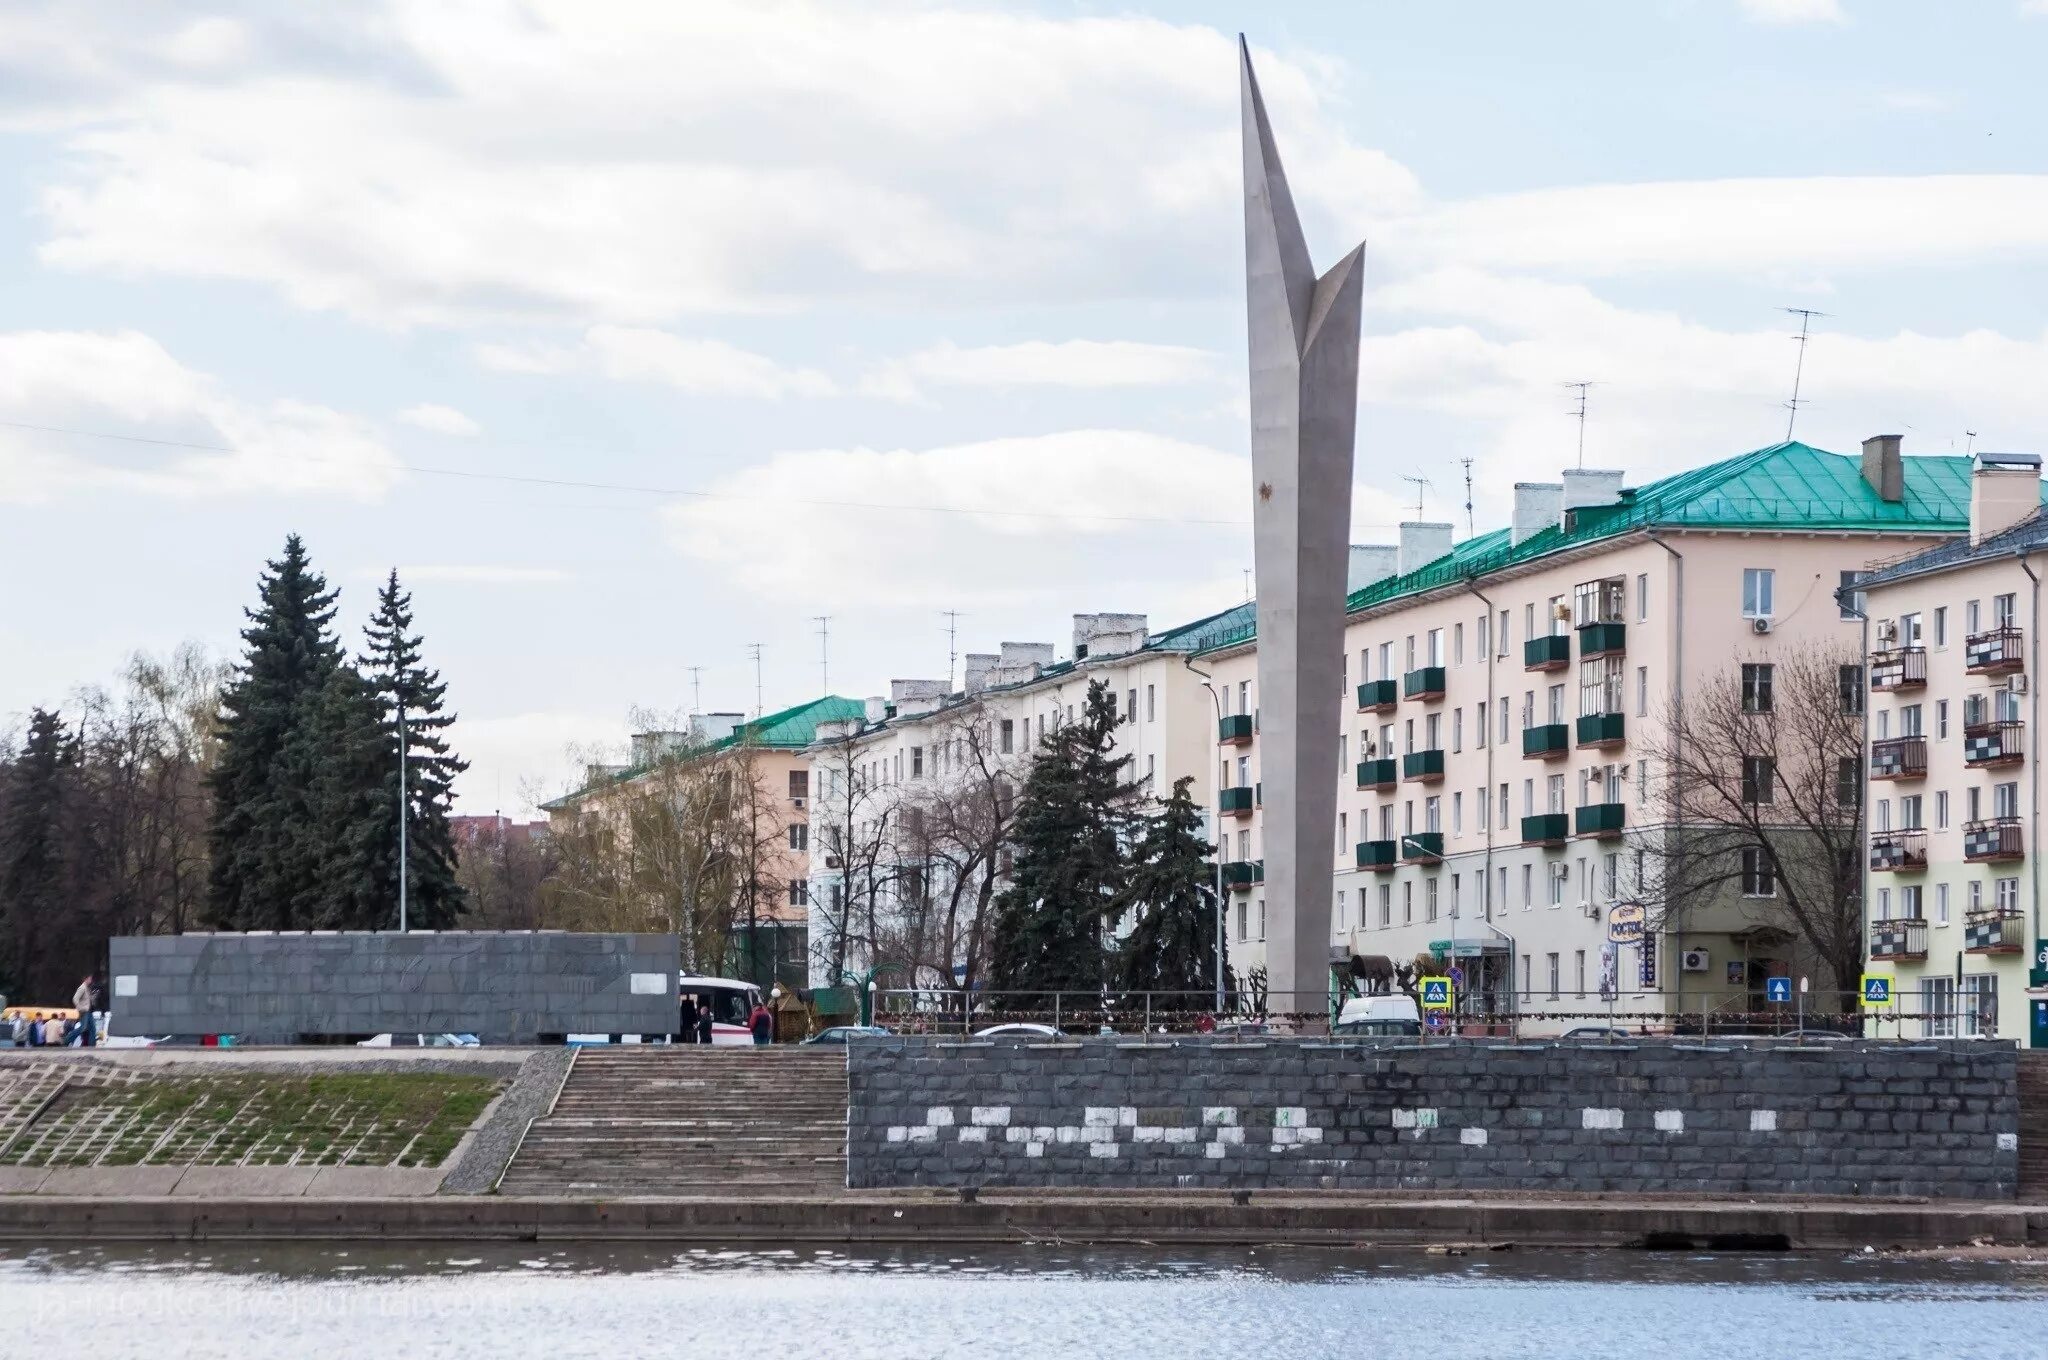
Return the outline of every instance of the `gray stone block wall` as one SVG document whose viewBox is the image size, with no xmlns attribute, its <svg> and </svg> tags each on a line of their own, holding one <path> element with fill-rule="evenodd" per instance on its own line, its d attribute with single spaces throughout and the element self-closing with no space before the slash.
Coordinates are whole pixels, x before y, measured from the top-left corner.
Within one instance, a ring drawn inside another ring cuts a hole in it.
<svg viewBox="0 0 2048 1360">
<path fill-rule="evenodd" d="M 671 1034 L 678 1023 L 679 944 L 676 935 L 457 931 L 204 934 L 114 938 L 110 943 L 110 1003 L 117 1032 L 132 1035 L 232 1034 L 245 1043 L 286 1043 L 312 1037 L 470 1033 L 489 1043 L 531 1043 L 541 1036 L 572 1033 Z"/>
<path fill-rule="evenodd" d="M 2009 1043 L 1787 1045 L 1656 1041 L 1635 1045 L 1389 1041 L 1152 1046 L 1105 1039 L 1041 1047 L 880 1038 L 849 1046 L 849 1182 L 852 1186 L 1213 1187 L 1925 1196 L 2013 1199 L 2017 1183 L 2017 1055 Z"/>
</svg>

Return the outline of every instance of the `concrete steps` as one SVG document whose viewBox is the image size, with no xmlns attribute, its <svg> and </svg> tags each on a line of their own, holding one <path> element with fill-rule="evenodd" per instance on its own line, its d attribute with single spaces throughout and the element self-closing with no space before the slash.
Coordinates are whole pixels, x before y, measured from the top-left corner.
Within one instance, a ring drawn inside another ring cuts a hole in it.
<svg viewBox="0 0 2048 1360">
<path fill-rule="evenodd" d="M 770 1196 L 837 1191 L 845 1182 L 846 1079 L 843 1053 L 829 1049 L 674 1047 L 581 1051 L 551 1113 L 533 1123 L 500 1184 L 505 1195 L 560 1195 L 564 1194 Z"/>
</svg>

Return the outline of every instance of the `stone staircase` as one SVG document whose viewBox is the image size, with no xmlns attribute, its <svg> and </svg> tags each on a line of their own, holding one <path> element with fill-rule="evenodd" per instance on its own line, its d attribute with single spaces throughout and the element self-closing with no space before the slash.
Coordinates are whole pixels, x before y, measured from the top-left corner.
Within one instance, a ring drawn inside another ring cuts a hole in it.
<svg viewBox="0 0 2048 1360">
<path fill-rule="evenodd" d="M 2027 1202 L 2048 1202 L 2048 1050 L 2021 1049 L 2018 1055 L 2019 1138 L 2019 1197 Z"/>
<path fill-rule="evenodd" d="M 551 1111 L 532 1123 L 499 1184 L 502 1195 L 707 1196 L 741 1198 L 826 1192 L 844 1189 L 847 1088 L 843 1048 L 662 1046 L 582 1049 Z"/>
</svg>

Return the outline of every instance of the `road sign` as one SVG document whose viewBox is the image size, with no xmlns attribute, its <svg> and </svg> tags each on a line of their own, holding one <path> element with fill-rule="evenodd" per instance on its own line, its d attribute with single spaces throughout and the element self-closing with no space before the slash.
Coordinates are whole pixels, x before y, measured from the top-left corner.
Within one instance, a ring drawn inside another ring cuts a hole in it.
<svg viewBox="0 0 2048 1360">
<path fill-rule="evenodd" d="M 1766 989 L 1767 1001 L 1774 1003 L 1790 1002 L 1792 998 L 1792 979 L 1788 976 L 1776 976 L 1767 978 Z"/>
<path fill-rule="evenodd" d="M 1865 973 L 1861 979 L 1861 991 L 1863 1003 L 1867 1006 L 1888 1006 L 1892 1004 L 1892 980 L 1891 976 Z"/>
<path fill-rule="evenodd" d="M 1450 1010 L 1453 1003 L 1453 988 L 1451 978 L 1442 976 L 1426 976 L 1420 979 L 1420 1006 L 1426 1010 Z"/>
<path fill-rule="evenodd" d="M 2033 966 L 2030 972 L 2029 987 L 2048 987 L 2048 939 L 2036 939 L 2033 956 Z"/>
</svg>

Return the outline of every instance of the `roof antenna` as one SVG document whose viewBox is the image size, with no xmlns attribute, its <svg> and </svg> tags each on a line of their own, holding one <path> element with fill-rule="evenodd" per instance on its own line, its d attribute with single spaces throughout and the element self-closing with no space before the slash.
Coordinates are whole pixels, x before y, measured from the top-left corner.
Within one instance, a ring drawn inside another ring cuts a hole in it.
<svg viewBox="0 0 2048 1360">
<path fill-rule="evenodd" d="M 1251 568 L 1242 569 L 1244 585 L 1244 597 L 1246 602 L 1253 600 L 1253 572 Z"/>
<path fill-rule="evenodd" d="M 1460 460 L 1464 478 L 1466 498 L 1465 503 L 1468 519 L 1468 539 L 1476 533 L 1473 516 L 1473 478 L 1472 469 L 1474 460 L 1468 456 Z"/>
<path fill-rule="evenodd" d="M 1785 441 L 1791 442 L 1798 408 L 1801 404 L 1799 395 L 1803 373 L 1803 356 L 1809 337 L 1810 322 L 1813 318 L 1824 317 L 1830 314 L 1811 309 L 1785 307 L 1778 310 L 1801 317 L 1801 331 L 1794 339 L 1799 343 L 1791 398 L 1784 404 L 1789 412 Z"/>
<path fill-rule="evenodd" d="M 1977 432 L 1973 430 L 1966 430 L 1966 457 L 1973 457 L 1974 445 L 1974 441 L 1977 436 Z"/>
<path fill-rule="evenodd" d="M 762 676 L 762 643 L 748 643 L 748 649 L 756 671 L 756 698 L 755 717 L 759 718 L 764 712 L 762 697 L 763 693 Z"/>
<path fill-rule="evenodd" d="M 813 620 L 819 624 L 817 632 L 820 639 L 821 652 L 820 656 L 821 672 L 821 696 L 830 694 L 829 676 L 829 628 L 830 616 L 813 616 Z"/>
<path fill-rule="evenodd" d="M 1584 440 L 1587 411 L 1587 396 L 1589 387 L 1595 384 L 1592 380 L 1562 383 L 1564 388 L 1577 390 L 1578 400 L 1576 410 L 1567 413 L 1576 417 L 1579 423 L 1577 449 L 1577 468 L 1584 469 Z"/>
<path fill-rule="evenodd" d="M 957 622 L 960 616 L 959 611 L 941 611 L 941 617 L 946 619 L 949 651 L 948 660 L 947 692 L 952 693 L 953 679 L 957 657 Z"/>
<path fill-rule="evenodd" d="M 690 673 L 692 688 L 692 714 L 699 714 L 703 712 L 701 697 L 701 676 L 704 666 L 690 666 L 685 668 Z"/>
<path fill-rule="evenodd" d="M 1424 492 L 1432 485 L 1428 479 L 1417 475 L 1405 475 L 1401 479 L 1414 485 L 1416 489 L 1417 501 L 1415 512 L 1416 520 L 1420 522 L 1424 513 Z"/>
</svg>

